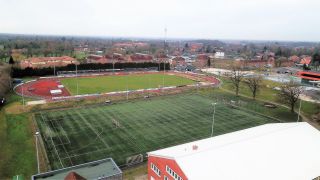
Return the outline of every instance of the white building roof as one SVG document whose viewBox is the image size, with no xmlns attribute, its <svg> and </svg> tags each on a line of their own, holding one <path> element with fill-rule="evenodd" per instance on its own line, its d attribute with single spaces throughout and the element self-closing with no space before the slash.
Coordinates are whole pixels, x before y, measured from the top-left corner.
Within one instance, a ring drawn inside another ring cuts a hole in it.
<svg viewBox="0 0 320 180">
<path fill-rule="evenodd" d="M 62 90 L 60 89 L 53 89 L 55 90 L 50 90 L 50 93 L 53 94 L 61 94 L 62 92 Z"/>
<path fill-rule="evenodd" d="M 232 179 L 243 180 L 309 180 L 320 176 L 320 132 L 307 123 L 302 122 L 300 123 L 284 123 L 268 124 L 214 137 L 159 150 L 148 153 L 150 156 L 154 156 L 174 159 L 185 174 L 190 180 L 207 179 L 230 180 Z"/>
</svg>

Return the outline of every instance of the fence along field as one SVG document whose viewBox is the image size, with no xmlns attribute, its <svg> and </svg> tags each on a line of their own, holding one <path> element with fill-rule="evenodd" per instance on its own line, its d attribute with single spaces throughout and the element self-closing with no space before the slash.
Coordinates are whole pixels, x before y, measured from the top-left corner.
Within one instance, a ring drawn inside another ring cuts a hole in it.
<svg viewBox="0 0 320 180">
<path fill-rule="evenodd" d="M 149 151 L 195 140 L 209 137 L 211 133 L 211 128 L 213 108 L 211 104 L 213 100 L 207 96 L 192 94 L 185 94 L 181 95 L 157 97 L 148 100 L 138 100 L 126 102 L 121 102 L 111 105 L 106 105 L 50 111 L 36 113 L 35 117 L 41 132 L 46 148 L 52 170 L 82 163 L 107 157 L 112 157 L 120 165 L 126 165 L 126 163 L 131 156 L 143 154 Z M 253 114 L 223 103 L 217 103 L 216 108 L 214 131 L 214 135 L 218 135 L 259 125 L 267 123 L 280 122 L 275 119 Z"/>
</svg>

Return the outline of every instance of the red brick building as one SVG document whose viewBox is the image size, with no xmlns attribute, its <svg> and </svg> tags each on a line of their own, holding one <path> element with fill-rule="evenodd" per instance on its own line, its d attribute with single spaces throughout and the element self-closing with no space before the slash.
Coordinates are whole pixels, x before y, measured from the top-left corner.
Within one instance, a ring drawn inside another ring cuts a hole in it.
<svg viewBox="0 0 320 180">
<path fill-rule="evenodd" d="M 79 64 L 79 62 L 75 59 L 71 57 L 67 56 L 64 56 L 60 57 L 34 57 L 23 60 L 21 60 L 19 64 L 22 69 L 29 67 L 32 68 L 36 68 L 53 67 L 57 67 L 66 66 L 70 64 Z"/>
<path fill-rule="evenodd" d="M 208 60 L 209 62 L 211 58 L 207 55 L 205 54 L 199 54 L 201 55 L 197 55 L 195 62 L 193 63 L 196 67 L 200 68 L 207 67 L 208 65 Z"/>
<path fill-rule="evenodd" d="M 173 57 L 175 58 L 171 59 L 171 66 L 174 67 L 181 65 L 187 65 L 186 60 L 186 59 L 180 56 L 176 56 L 178 57 Z"/>
<path fill-rule="evenodd" d="M 155 60 L 157 62 L 168 62 L 169 60 L 169 58 L 166 54 L 162 53 L 158 53 L 157 55 L 156 53 Z"/>
<path fill-rule="evenodd" d="M 146 54 L 140 53 L 136 53 L 132 55 L 129 55 L 127 59 L 129 63 L 130 62 L 152 62 L 153 60 L 153 56 Z"/>
<path fill-rule="evenodd" d="M 103 64 L 108 63 L 112 63 L 112 57 L 107 55 L 106 56 L 96 55 L 92 55 L 94 54 L 90 55 L 87 58 L 87 63 L 98 63 Z"/>
</svg>

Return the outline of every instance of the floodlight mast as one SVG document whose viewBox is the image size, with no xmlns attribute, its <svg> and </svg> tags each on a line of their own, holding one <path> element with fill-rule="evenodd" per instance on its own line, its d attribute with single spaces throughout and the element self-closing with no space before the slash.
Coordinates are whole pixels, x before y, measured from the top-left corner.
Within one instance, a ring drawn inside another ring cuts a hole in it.
<svg viewBox="0 0 320 180">
<path fill-rule="evenodd" d="M 215 105 L 218 103 L 212 103 L 213 109 L 212 123 L 211 133 L 211 137 L 213 137 L 213 131 L 215 119 Z"/>
<path fill-rule="evenodd" d="M 75 64 L 76 66 L 76 83 L 77 81 L 76 85 L 77 91 L 77 95 L 79 95 L 78 82 L 78 77 L 77 68 L 77 64 Z"/>
<path fill-rule="evenodd" d="M 164 52 L 166 56 L 167 54 L 168 53 L 166 48 L 167 38 L 167 27 L 165 27 L 164 31 L 165 35 L 164 40 Z M 164 65 L 163 63 L 164 68 L 163 75 L 163 89 L 165 86 L 165 70 L 166 66 L 165 68 L 166 62 L 166 60 L 163 61 Z"/>
<path fill-rule="evenodd" d="M 300 98 L 299 107 L 297 121 L 298 123 L 300 120 L 300 116 L 301 106 L 301 102 L 302 100 Z"/>
<path fill-rule="evenodd" d="M 24 108 L 25 104 L 24 93 L 24 87 L 22 83 L 21 87 L 22 91 L 22 99 L 23 111 L 25 107 Z"/>
<path fill-rule="evenodd" d="M 128 102 L 129 89 L 128 91 L 128 79 L 129 73 L 126 78 L 126 83 L 127 81 L 126 85 L 127 83 L 127 90 L 126 93 L 127 91 L 126 96 L 127 94 L 126 98 Z"/>
<path fill-rule="evenodd" d="M 56 71 L 55 62 L 54 65 L 54 76 L 56 76 Z"/>
<path fill-rule="evenodd" d="M 114 55 L 112 52 L 111 58 L 112 57 L 113 71 L 113 75 L 115 70 L 114 68 L 115 64 L 114 58 Z"/>
<path fill-rule="evenodd" d="M 35 136 L 36 140 L 36 147 L 37 161 L 37 165 L 38 175 L 40 172 L 40 168 L 39 157 L 38 142 L 38 137 L 40 133 L 38 132 L 40 131 L 37 131 L 34 136 Z"/>
</svg>

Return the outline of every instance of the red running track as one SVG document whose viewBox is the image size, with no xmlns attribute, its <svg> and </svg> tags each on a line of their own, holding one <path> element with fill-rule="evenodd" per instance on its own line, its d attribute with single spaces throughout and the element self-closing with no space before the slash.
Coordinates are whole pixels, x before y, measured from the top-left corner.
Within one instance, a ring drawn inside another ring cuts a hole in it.
<svg viewBox="0 0 320 180">
<path fill-rule="evenodd" d="M 62 85 L 59 79 L 57 78 L 44 78 L 42 79 L 38 79 L 34 81 L 30 81 L 16 87 L 15 90 L 17 94 L 22 95 L 22 93 L 25 97 L 29 97 L 45 99 L 49 100 L 55 97 L 61 97 L 72 96 L 69 92 L 65 87 L 61 88 L 57 86 Z M 211 76 L 202 75 L 191 73 L 183 73 L 171 72 L 167 72 L 167 74 L 173 74 L 184 77 L 188 77 L 191 79 L 201 79 L 201 81 L 213 83 L 213 84 L 217 85 L 220 83 L 219 80 Z M 55 89 L 59 89 L 63 92 L 61 94 L 53 95 L 50 92 L 50 90 L 57 90 Z M 133 73 L 136 74 L 154 74 L 159 72 L 139 72 L 137 73 Z M 117 73 L 116 75 L 127 75 L 130 73 Z M 113 75 L 115 74 L 104 74 L 104 76 L 109 75 Z M 84 77 L 91 77 L 89 76 L 81 76 Z M 71 77 L 64 77 L 67 78 L 73 78 Z M 157 91 L 159 90 L 154 90 Z"/>
<path fill-rule="evenodd" d="M 50 78 L 51 79 L 39 79 L 35 81 L 31 81 L 23 84 L 16 87 L 15 90 L 18 94 L 22 95 L 22 94 L 27 97 L 35 97 L 47 99 L 51 99 L 52 97 L 69 96 L 70 96 L 70 94 L 66 88 L 58 88 L 58 86 L 62 84 L 60 82 L 58 79 L 54 79 Z M 55 89 L 59 89 L 63 92 L 60 94 L 56 95 L 52 95 L 50 92 L 50 90 L 57 90 Z"/>
</svg>

